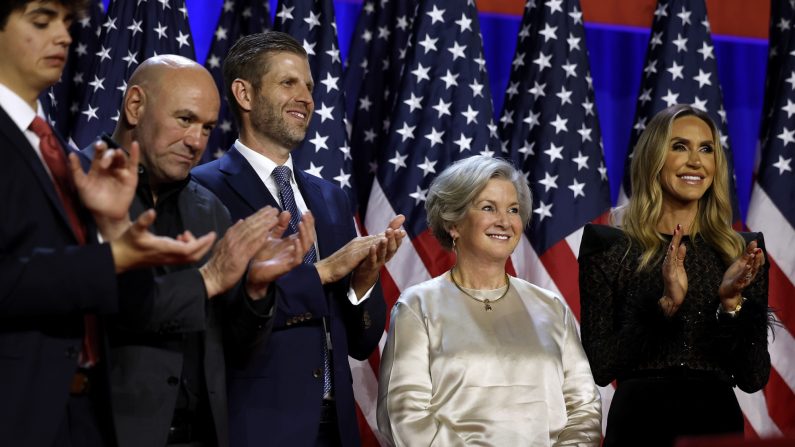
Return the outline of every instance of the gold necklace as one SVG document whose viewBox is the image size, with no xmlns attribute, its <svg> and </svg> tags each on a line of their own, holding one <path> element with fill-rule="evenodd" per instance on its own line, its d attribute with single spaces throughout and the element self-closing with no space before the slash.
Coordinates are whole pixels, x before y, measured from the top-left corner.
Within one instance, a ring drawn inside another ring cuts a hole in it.
<svg viewBox="0 0 795 447">
<path fill-rule="evenodd" d="M 482 299 L 476 297 L 472 295 L 466 291 L 462 287 L 456 280 L 454 274 L 453 269 L 451 269 L 450 274 L 451 279 L 453 283 L 462 293 L 471 298 L 477 301 L 481 301 L 484 305 L 484 311 L 489 312 L 493 310 L 491 303 L 499 300 L 506 296 L 510 287 L 509 275 L 505 273 L 506 288 L 504 292 L 499 297 L 494 300 L 490 300 L 486 298 Z"/>
</svg>

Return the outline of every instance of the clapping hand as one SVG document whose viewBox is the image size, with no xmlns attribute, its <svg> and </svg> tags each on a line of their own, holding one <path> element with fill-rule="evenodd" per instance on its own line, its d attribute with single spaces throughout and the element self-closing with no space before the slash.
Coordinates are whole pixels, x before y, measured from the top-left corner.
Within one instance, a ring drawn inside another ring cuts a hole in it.
<svg viewBox="0 0 795 447">
<path fill-rule="evenodd" d="M 148 227 L 154 222 L 156 214 L 154 210 L 148 210 L 140 215 L 121 235 L 110 242 L 116 272 L 120 273 L 133 269 L 163 265 L 193 263 L 201 259 L 210 248 L 217 237 L 213 231 L 199 238 L 195 238 L 189 231 L 185 232 L 173 239 L 168 237 L 157 236 L 148 231 Z"/>
<path fill-rule="evenodd" d="M 304 256 L 314 244 L 315 237 L 314 220 L 312 213 L 308 211 L 303 214 L 296 233 L 287 237 L 281 237 L 288 226 L 291 217 L 289 211 L 284 211 L 279 214 L 278 223 L 268 233 L 266 240 L 251 261 L 247 277 L 246 288 L 248 296 L 255 300 L 260 299 L 265 296 L 269 284 L 303 262 Z"/>
<path fill-rule="evenodd" d="M 400 229 L 406 218 L 402 215 L 398 215 L 392 219 L 384 232 L 379 234 L 380 238 L 377 243 L 370 246 L 367 255 L 355 269 L 352 281 L 352 285 L 358 297 L 361 298 L 366 292 L 376 281 L 381 268 L 392 258 L 401 244 L 406 234 L 405 230 Z"/>
<path fill-rule="evenodd" d="M 731 264 L 724 274 L 718 293 L 724 309 L 729 311 L 736 308 L 742 299 L 741 294 L 746 287 L 753 282 L 765 262 L 765 257 L 763 252 L 757 245 L 757 241 L 752 241 L 747 245 L 744 253 Z"/>
<path fill-rule="evenodd" d="M 667 316 L 674 315 L 682 303 L 688 290 L 688 278 L 684 266 L 684 262 L 686 254 L 686 246 L 681 243 L 683 231 L 681 225 L 677 224 L 670 244 L 666 251 L 666 254 L 662 264 L 662 273 L 664 285 L 664 295 L 659 301 L 659 305 Z"/>
<path fill-rule="evenodd" d="M 83 172 L 78 155 L 73 153 L 69 155 L 70 161 L 70 167 L 77 192 L 82 203 L 92 214 L 103 237 L 107 240 L 114 239 L 127 229 L 130 223 L 128 215 L 130 205 L 134 196 L 138 180 L 138 167 L 140 150 L 137 141 L 130 146 L 129 156 L 121 149 L 109 149 L 105 142 L 100 141 L 95 144 L 95 151 L 88 173 Z"/>
<path fill-rule="evenodd" d="M 204 280 L 208 298 L 212 298 L 232 288 L 242 277 L 246 271 L 250 261 L 262 245 L 270 230 L 277 225 L 279 221 L 278 212 L 274 207 L 266 206 L 245 219 L 240 220 L 227 230 L 224 236 L 216 245 L 211 257 L 199 270 Z"/>
</svg>

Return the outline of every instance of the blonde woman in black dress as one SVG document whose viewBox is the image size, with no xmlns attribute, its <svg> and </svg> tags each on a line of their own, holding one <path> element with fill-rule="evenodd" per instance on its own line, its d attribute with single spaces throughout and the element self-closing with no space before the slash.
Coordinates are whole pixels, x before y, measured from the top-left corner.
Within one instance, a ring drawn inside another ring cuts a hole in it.
<svg viewBox="0 0 795 447">
<path fill-rule="evenodd" d="M 631 165 L 632 197 L 621 213 L 620 228 L 592 225 L 585 228 L 580 250 L 581 336 L 596 382 L 604 386 L 617 379 L 617 388 L 608 415 L 604 446 L 671 446 L 677 437 L 707 434 L 742 433 L 745 423 L 732 387 L 751 393 L 765 386 L 771 366 L 767 346 L 767 271 L 761 233 L 740 234 L 731 229 L 732 217 L 728 166 L 716 126 L 705 112 L 685 105 L 676 105 L 659 112 L 649 123 L 636 145 Z"/>
</svg>

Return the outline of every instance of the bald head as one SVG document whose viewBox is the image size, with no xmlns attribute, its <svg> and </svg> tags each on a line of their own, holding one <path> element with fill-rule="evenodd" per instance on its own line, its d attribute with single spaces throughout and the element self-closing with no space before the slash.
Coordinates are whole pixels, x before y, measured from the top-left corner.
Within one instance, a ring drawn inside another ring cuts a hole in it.
<svg viewBox="0 0 795 447">
<path fill-rule="evenodd" d="M 175 55 L 160 55 L 148 59 L 139 65 L 129 80 L 114 138 L 126 148 L 135 140 L 140 144 L 143 165 L 147 168 L 147 177 L 155 190 L 161 185 L 185 179 L 189 175 L 190 169 L 196 165 L 205 149 L 211 131 L 215 125 L 220 105 L 220 97 L 213 78 L 205 68 L 190 59 Z"/>
<path fill-rule="evenodd" d="M 169 79 L 170 75 L 192 72 L 198 76 L 205 75 L 212 82 L 212 77 L 206 69 L 194 61 L 180 55 L 166 54 L 151 57 L 142 62 L 136 69 L 128 80 L 128 88 L 137 85 L 146 88 L 161 87 L 163 83 Z"/>
</svg>

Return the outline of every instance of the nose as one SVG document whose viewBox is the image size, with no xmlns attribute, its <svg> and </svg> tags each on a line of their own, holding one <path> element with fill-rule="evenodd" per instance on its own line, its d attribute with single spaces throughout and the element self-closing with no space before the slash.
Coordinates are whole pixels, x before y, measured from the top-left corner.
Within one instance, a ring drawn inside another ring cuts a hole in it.
<svg viewBox="0 0 795 447">
<path fill-rule="evenodd" d="M 72 42 L 72 38 L 70 32 L 67 22 L 61 21 L 57 21 L 57 23 L 55 26 L 55 34 L 54 38 L 55 44 L 63 47 L 68 48 Z"/>
<path fill-rule="evenodd" d="M 498 211 L 497 214 L 497 220 L 494 224 L 501 228 L 507 228 L 509 225 L 509 217 L 507 209 L 502 211 Z"/>
<path fill-rule="evenodd" d="M 310 114 L 314 111 L 314 102 L 311 91 L 305 86 L 300 89 L 299 94 L 295 98 L 296 102 L 302 103 L 306 107 Z"/>
<path fill-rule="evenodd" d="M 202 133 L 202 125 L 194 125 L 187 128 L 184 135 L 183 141 L 186 147 L 190 149 L 193 154 L 203 151 L 206 140 Z"/>
<path fill-rule="evenodd" d="M 688 154 L 688 165 L 692 166 L 699 167 L 703 164 L 702 163 L 701 157 L 699 152 L 695 150 L 691 150 Z"/>
</svg>

